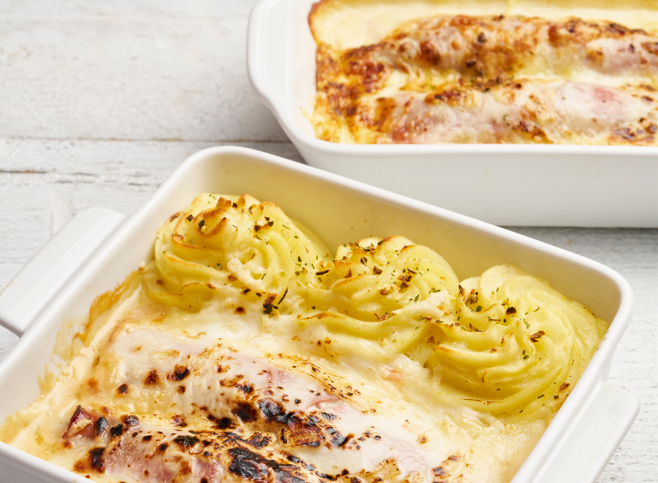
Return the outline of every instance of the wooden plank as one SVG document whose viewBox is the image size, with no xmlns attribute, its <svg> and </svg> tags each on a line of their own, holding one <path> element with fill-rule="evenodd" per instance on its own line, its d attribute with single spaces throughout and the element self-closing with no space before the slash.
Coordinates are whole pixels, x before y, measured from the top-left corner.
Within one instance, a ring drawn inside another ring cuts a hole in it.
<svg viewBox="0 0 658 483">
<path fill-rule="evenodd" d="M 58 2 L 32 0 L 28 2 L 14 1 L 0 8 L 0 136 L 23 138 L 236 141 L 285 141 L 286 137 L 273 116 L 259 103 L 248 81 L 246 66 L 245 44 L 248 15 L 256 0 L 226 0 L 219 2 L 157 2 L 151 1 L 106 3 L 82 1 Z"/>
</svg>

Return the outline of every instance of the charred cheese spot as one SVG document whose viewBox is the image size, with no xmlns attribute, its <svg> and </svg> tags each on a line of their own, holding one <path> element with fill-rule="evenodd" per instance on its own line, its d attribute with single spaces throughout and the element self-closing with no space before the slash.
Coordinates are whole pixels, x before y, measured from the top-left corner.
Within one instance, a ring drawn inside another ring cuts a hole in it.
<svg viewBox="0 0 658 483">
<path fill-rule="evenodd" d="M 177 365 L 171 373 L 167 374 L 167 379 L 174 381 L 181 381 L 187 377 L 191 373 L 188 367 L 181 365 Z"/>
<path fill-rule="evenodd" d="M 148 373 L 148 374 L 144 380 L 144 384 L 149 385 L 153 385 L 159 383 L 160 379 L 160 376 L 158 375 L 157 370 L 153 370 Z"/>
</svg>

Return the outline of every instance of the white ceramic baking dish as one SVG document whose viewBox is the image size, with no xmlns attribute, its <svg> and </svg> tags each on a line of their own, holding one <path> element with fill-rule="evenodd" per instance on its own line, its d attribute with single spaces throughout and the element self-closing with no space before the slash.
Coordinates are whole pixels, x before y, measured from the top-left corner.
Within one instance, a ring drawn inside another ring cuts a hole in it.
<svg viewBox="0 0 658 483">
<path fill-rule="evenodd" d="M 262 101 L 274 114 L 284 130 L 309 165 L 374 185 L 499 225 L 515 226 L 577 226 L 658 227 L 658 148 L 639 147 L 529 145 L 345 145 L 318 140 L 305 113 L 313 113 L 315 90 L 315 43 L 308 24 L 308 15 L 314 0 L 261 0 L 251 12 L 248 39 L 248 66 L 251 82 Z"/>
<path fill-rule="evenodd" d="M 153 238 L 158 228 L 173 213 L 185 208 L 197 194 L 207 192 L 240 194 L 247 192 L 260 199 L 276 201 L 292 218 L 300 220 L 318 234 L 331 247 L 371 235 L 384 236 L 402 234 L 443 254 L 461 279 L 473 276 L 498 263 L 513 263 L 534 274 L 547 278 L 561 293 L 590 307 L 597 315 L 613 323 L 581 379 L 513 481 L 517 483 L 537 482 L 584 483 L 595 481 L 628 430 L 640 407 L 635 396 L 606 383 L 607 371 L 614 350 L 632 317 L 633 295 L 628 283 L 620 275 L 603 265 L 555 247 L 458 214 L 288 160 L 244 148 L 223 147 L 204 150 L 187 159 L 141 208 L 128 218 L 102 208 L 89 209 L 72 219 L 28 264 L 0 295 L 0 323 L 22 337 L 0 365 L 0 421 L 29 404 L 40 393 L 37 381 L 46 366 L 57 371 L 51 357 L 57 332 L 66 322 L 83 320 L 94 297 L 112 288 L 152 255 Z M 46 481 L 67 483 L 87 480 L 0 442 L 0 482 L 7 483 Z"/>
</svg>

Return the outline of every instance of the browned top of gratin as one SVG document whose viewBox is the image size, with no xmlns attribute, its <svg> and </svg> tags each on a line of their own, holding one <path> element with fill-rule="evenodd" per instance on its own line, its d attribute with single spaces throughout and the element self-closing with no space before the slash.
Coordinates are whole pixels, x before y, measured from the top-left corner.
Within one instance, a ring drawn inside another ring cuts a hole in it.
<svg viewBox="0 0 658 483">
<path fill-rule="evenodd" d="M 593 21 L 571 18 L 557 21 L 519 16 L 486 16 L 444 15 L 407 23 L 378 43 L 340 51 L 319 40 L 317 51 L 317 97 L 314 123 L 318 137 L 327 141 L 366 143 L 521 143 L 658 145 L 658 95 L 656 91 L 658 68 L 658 35 L 639 29 L 631 29 L 613 22 Z"/>
<path fill-rule="evenodd" d="M 43 392 L 31 405 L 9 417 L 0 427 L 0 440 L 99 483 L 508 483 L 576 384 L 604 335 L 608 324 L 543 281 L 510 264 L 491 267 L 480 276 L 459 280 L 447 261 L 431 249 L 400 236 L 366 238 L 338 247 L 334 256 L 316 235 L 294 223 L 277 205 L 250 197 L 203 194 L 184 211 L 170 215 L 156 235 L 153 259 L 114 290 L 98 297 L 73 340 L 61 333 L 63 370 L 44 384 Z"/>
</svg>

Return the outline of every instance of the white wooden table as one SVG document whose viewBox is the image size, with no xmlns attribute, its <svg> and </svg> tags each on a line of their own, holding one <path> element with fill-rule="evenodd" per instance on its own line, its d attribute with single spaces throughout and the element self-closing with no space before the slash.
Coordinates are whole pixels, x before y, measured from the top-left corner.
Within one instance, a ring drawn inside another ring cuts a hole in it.
<svg viewBox="0 0 658 483">
<path fill-rule="evenodd" d="M 116 0 L 108 3 L 79 0 L 1 0 L 0 5 L 0 241 L 0 288 L 4 287 L 37 250 L 72 216 L 89 206 L 103 206 L 128 214 L 137 208 L 189 154 L 206 147 L 223 144 L 247 146 L 302 161 L 271 114 L 257 102 L 246 77 L 245 44 L 248 14 L 256 0 Z M 609 379 L 635 393 L 642 401 L 640 416 L 599 480 L 603 482 L 658 482 L 658 230 L 551 228 L 513 228 L 519 232 L 594 259 L 612 267 L 629 280 L 636 294 L 636 314 L 616 353 Z M 0 328 L 0 360 L 18 340 L 16 336 Z"/>
</svg>

